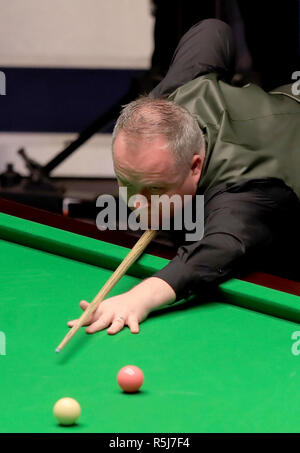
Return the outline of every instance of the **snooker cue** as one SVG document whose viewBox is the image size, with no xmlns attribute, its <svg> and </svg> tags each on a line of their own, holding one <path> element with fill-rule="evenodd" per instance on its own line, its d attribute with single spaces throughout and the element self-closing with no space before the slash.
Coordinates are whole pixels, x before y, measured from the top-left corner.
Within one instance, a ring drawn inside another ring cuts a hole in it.
<svg viewBox="0 0 300 453">
<path fill-rule="evenodd" d="M 115 271 L 107 281 L 99 292 L 95 297 L 88 307 L 83 313 L 76 323 L 67 334 L 59 345 L 56 349 L 56 352 L 59 353 L 76 333 L 84 324 L 85 322 L 93 313 L 115 285 L 126 272 L 131 265 L 136 261 L 143 252 L 148 245 L 154 238 L 158 232 L 155 230 L 146 230 L 128 254 L 120 264 Z"/>
</svg>

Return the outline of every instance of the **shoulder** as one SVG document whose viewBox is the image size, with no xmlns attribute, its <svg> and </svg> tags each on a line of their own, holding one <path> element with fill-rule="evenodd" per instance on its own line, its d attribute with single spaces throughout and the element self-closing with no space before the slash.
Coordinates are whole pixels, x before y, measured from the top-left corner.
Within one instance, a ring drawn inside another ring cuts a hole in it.
<svg viewBox="0 0 300 453">
<path fill-rule="evenodd" d="M 288 84 L 280 87 L 273 90 L 268 94 L 272 95 L 283 95 L 288 97 L 300 103 L 300 96 L 299 81 L 292 84 Z"/>
<path fill-rule="evenodd" d="M 219 83 L 219 76 L 215 72 L 198 77 L 191 81 L 176 89 L 168 98 L 170 100 L 186 108 L 191 113 L 196 116 L 201 128 L 208 124 L 215 125 L 219 123 L 221 115 L 225 108 L 225 105 L 222 93 Z"/>
<path fill-rule="evenodd" d="M 219 86 L 219 75 L 216 73 L 210 73 L 198 77 L 181 86 L 172 92 L 168 97 L 168 99 L 177 102 L 184 98 L 186 96 L 190 96 L 191 93 L 196 94 L 194 93 L 199 93 L 207 92 L 211 89 L 215 88 Z"/>
</svg>

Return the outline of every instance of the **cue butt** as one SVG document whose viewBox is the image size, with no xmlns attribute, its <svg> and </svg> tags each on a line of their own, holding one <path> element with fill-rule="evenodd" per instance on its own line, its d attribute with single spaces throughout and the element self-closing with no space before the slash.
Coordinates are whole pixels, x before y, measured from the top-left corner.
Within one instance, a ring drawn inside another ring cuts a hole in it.
<svg viewBox="0 0 300 453">
<path fill-rule="evenodd" d="M 144 232 L 144 233 L 124 259 L 99 292 L 95 297 L 88 307 L 77 321 L 58 346 L 55 351 L 59 353 L 76 333 L 85 323 L 88 318 L 92 315 L 99 305 L 106 297 L 111 290 L 125 273 L 128 269 L 140 256 L 148 245 L 154 238 L 158 232 L 155 230 L 148 230 Z"/>
</svg>

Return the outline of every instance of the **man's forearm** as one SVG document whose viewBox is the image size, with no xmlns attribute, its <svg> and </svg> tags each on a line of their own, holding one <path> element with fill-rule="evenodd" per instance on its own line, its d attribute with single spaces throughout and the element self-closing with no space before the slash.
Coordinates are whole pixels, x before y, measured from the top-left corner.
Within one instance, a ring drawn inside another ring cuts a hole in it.
<svg viewBox="0 0 300 453">
<path fill-rule="evenodd" d="M 144 304 L 147 309 L 151 311 L 173 302 L 176 300 L 176 294 L 172 287 L 162 279 L 155 277 L 150 277 L 139 284 L 133 288 L 130 292 L 135 299 L 140 301 L 140 303 Z"/>
</svg>

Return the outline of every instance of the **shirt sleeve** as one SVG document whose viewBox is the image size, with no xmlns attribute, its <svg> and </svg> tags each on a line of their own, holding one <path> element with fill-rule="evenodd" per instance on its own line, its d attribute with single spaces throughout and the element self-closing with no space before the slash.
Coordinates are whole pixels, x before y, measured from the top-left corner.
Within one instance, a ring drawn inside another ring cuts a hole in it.
<svg viewBox="0 0 300 453">
<path fill-rule="evenodd" d="M 205 198 L 205 212 L 204 235 L 201 241 L 186 243 L 179 247 L 176 257 L 165 267 L 154 275 L 168 283 L 174 290 L 178 300 L 194 293 L 201 293 L 235 275 L 239 274 L 251 264 L 262 260 L 267 256 L 269 251 L 274 252 L 281 242 L 281 238 L 286 236 L 285 231 L 290 224 L 291 214 L 297 211 L 299 216 L 299 201 L 293 191 L 280 181 L 273 181 L 270 177 L 270 180 L 251 181 L 244 184 L 236 184 L 226 189 L 221 190 L 218 188 Z"/>
<path fill-rule="evenodd" d="M 181 39 L 176 49 L 169 69 L 163 80 L 152 90 L 151 95 L 153 98 L 165 97 L 181 86 L 201 75 L 214 72 L 218 73 L 222 79 L 230 79 L 233 74 L 234 61 L 235 55 L 235 45 L 233 33 L 231 27 L 225 23 L 217 19 L 207 19 L 198 23 L 188 30 Z"/>
</svg>

